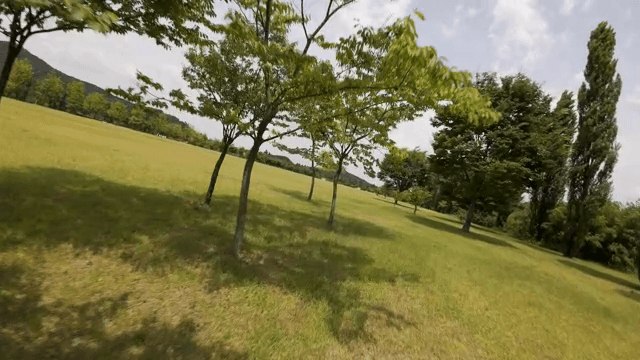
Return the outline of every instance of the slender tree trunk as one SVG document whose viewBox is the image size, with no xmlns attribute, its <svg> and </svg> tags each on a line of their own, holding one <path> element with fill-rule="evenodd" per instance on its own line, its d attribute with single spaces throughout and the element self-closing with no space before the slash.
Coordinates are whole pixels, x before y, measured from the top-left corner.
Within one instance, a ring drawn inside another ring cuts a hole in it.
<svg viewBox="0 0 640 360">
<path fill-rule="evenodd" d="M 439 211 L 438 207 L 440 195 L 440 186 L 436 187 L 436 191 L 434 195 L 432 206 L 432 209 L 435 211 Z"/>
<path fill-rule="evenodd" d="M 216 163 L 213 171 L 211 177 L 209 186 L 205 196 L 204 203 L 210 206 L 212 197 L 220 170 L 224 160 L 228 151 L 229 144 L 224 143 L 222 150 Z"/>
<path fill-rule="evenodd" d="M 308 197 L 309 202 L 310 201 L 312 200 L 314 188 L 315 182 L 316 172 L 314 167 L 312 170 L 312 176 L 310 189 Z"/>
<path fill-rule="evenodd" d="M 335 214 L 335 210 L 337 198 L 338 181 L 342 171 L 343 159 L 340 159 L 338 162 L 336 172 L 334 176 L 333 185 L 332 203 L 331 203 L 329 219 L 328 218 L 328 223 L 331 227 L 333 225 Z"/>
<path fill-rule="evenodd" d="M 4 94 L 4 92 L 8 83 L 8 82 L 12 67 L 20 52 L 20 47 L 13 44 L 13 41 L 10 41 L 9 43 L 7 55 L 4 64 L 0 73 L 0 102 Z"/>
<path fill-rule="evenodd" d="M 469 232 L 470 230 L 474 212 L 476 204 L 476 200 L 473 200 L 470 205 L 467 211 L 466 218 L 463 226 L 462 229 L 463 232 Z"/>
<path fill-rule="evenodd" d="M 237 221 L 234 238 L 234 252 L 237 256 L 239 255 L 243 245 L 244 232 L 248 205 L 248 199 L 251 176 L 253 166 L 258 156 L 259 150 L 262 142 L 258 140 L 254 140 L 254 143 L 248 154 L 244 168 L 237 217 Z M 259 133 L 259 139 L 263 133 Z"/>
<path fill-rule="evenodd" d="M 416 214 L 417 212 L 417 207 L 419 206 L 415 205 L 414 206 L 414 212 L 412 213 Z"/>
<path fill-rule="evenodd" d="M 312 137 L 311 162 L 312 176 L 311 181 L 310 192 L 309 190 L 308 200 L 310 201 L 312 200 L 315 182 L 316 173 L 315 158 L 316 144 L 315 140 L 312 135 Z"/>
</svg>

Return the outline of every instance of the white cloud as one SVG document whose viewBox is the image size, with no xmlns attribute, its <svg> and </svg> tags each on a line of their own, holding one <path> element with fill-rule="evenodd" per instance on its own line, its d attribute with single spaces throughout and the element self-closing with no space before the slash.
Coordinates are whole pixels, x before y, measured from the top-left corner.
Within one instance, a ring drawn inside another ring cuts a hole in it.
<svg viewBox="0 0 640 360">
<path fill-rule="evenodd" d="M 575 83 L 580 84 L 584 81 L 584 77 L 583 72 L 579 72 L 575 74 L 574 75 L 572 79 Z"/>
<path fill-rule="evenodd" d="M 547 22 L 541 14 L 541 8 L 536 0 L 498 0 L 493 10 L 493 22 L 490 28 L 490 37 L 497 52 L 500 67 L 509 66 L 513 67 L 517 63 L 518 67 L 523 66 L 528 69 L 534 68 L 539 61 L 547 54 L 555 42 L 555 38 L 551 33 Z"/>
<path fill-rule="evenodd" d="M 447 38 L 450 38 L 456 35 L 460 21 L 460 18 L 455 18 L 453 23 L 452 26 L 448 26 L 443 24 L 441 24 L 441 31 L 443 35 Z"/>
<path fill-rule="evenodd" d="M 637 85 L 634 90 L 632 94 L 626 97 L 626 101 L 634 105 L 640 105 L 640 85 Z"/>
<path fill-rule="evenodd" d="M 591 7 L 593 4 L 593 0 L 586 0 L 582 8 L 582 11 L 588 11 Z"/>
<path fill-rule="evenodd" d="M 564 0 L 560 11 L 562 15 L 570 15 L 575 6 L 577 1 L 575 0 Z"/>
</svg>

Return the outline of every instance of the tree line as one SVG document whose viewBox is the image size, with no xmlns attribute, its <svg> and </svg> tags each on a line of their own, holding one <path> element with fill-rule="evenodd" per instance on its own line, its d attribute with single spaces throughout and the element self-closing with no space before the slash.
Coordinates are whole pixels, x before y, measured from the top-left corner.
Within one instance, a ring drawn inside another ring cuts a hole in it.
<svg viewBox="0 0 640 360">
<path fill-rule="evenodd" d="M 0 6 L 0 12 L 13 20 L 14 25 L 1 28 L 11 41 L 9 59 L 33 33 L 93 29 L 104 32 L 134 32 L 150 36 L 163 46 L 184 46 L 186 63 L 182 75 L 189 89 L 167 89 L 139 71 L 137 88 L 114 89 L 110 92 L 143 108 L 159 110 L 171 107 L 219 122 L 223 128 L 219 157 L 213 168 L 203 199 L 209 205 L 224 158 L 240 136 L 250 137 L 253 143 L 247 153 L 241 183 L 235 232 L 231 245 L 235 254 L 241 257 L 253 168 L 265 143 L 282 144 L 281 139 L 290 136 L 300 137 L 309 146 L 290 150 L 311 160 L 311 185 L 308 198 L 312 200 L 316 168 L 334 171 L 332 200 L 328 213 L 328 225 L 333 225 L 337 214 L 338 182 L 344 167 L 350 164 L 362 166 L 369 175 L 375 175 L 377 149 L 391 149 L 380 165 L 379 177 L 385 181 L 384 191 L 413 203 L 441 211 L 460 212 L 464 219 L 462 231 L 470 231 L 472 222 L 523 229 L 521 236 L 544 242 L 554 242 L 568 256 L 587 256 L 594 241 L 605 228 L 622 229 L 623 236 L 601 236 L 600 247 L 625 248 L 628 260 L 637 257 L 637 234 L 616 216 L 632 218 L 634 212 L 622 206 L 608 226 L 601 213 L 611 206 L 611 176 L 617 157 L 615 112 L 621 86 L 614 56 L 615 31 L 604 21 L 591 33 L 585 78 L 575 100 L 572 92 L 565 92 L 556 103 L 538 84 L 523 74 L 500 76 L 490 73 L 473 75 L 448 66 L 433 47 L 418 45 L 415 21 L 425 19 L 419 12 L 379 27 L 358 26 L 353 33 L 340 34 L 338 40 L 330 41 L 322 35 L 330 20 L 356 0 L 327 0 L 323 11 L 308 12 L 306 1 L 237 0 L 223 17 L 214 16 L 215 1 L 83 1 L 24 0 L 18 4 Z M 420 117 L 428 110 L 434 110 L 433 126 L 438 130 L 432 144 L 433 155 L 395 148 L 388 132 L 402 122 Z M 333 54 L 331 62 L 315 57 L 311 48 Z M 40 15 L 56 21 L 56 28 L 47 28 L 52 22 L 41 21 Z M 622 238 L 635 240 L 621 245 Z M 563 227 L 562 235 L 552 227 Z"/>
<path fill-rule="evenodd" d="M 487 226 L 504 228 L 516 237 L 558 250 L 568 257 L 577 256 L 629 271 L 640 267 L 640 202 L 623 204 L 612 201 L 612 175 L 620 145 L 616 141 L 617 129 L 615 113 L 622 83 L 616 68 L 617 60 L 614 56 L 615 31 L 604 21 L 592 32 L 588 45 L 589 53 L 584 73 L 585 79 L 577 94 L 577 100 L 571 92 L 565 91 L 556 101 L 542 89 L 541 85 L 523 74 L 498 77 L 495 73 L 477 74 L 473 87 L 491 100 L 492 107 L 501 114 L 501 121 L 489 124 L 473 124 L 444 108 L 437 111 L 431 123 L 437 129 L 432 143 L 433 153 L 429 155 L 418 150 L 392 148 L 380 164 L 378 176 L 385 184 L 380 190 L 381 194 L 439 211 L 458 214 L 463 221 L 462 231 L 469 232 L 472 222 Z"/>
</svg>

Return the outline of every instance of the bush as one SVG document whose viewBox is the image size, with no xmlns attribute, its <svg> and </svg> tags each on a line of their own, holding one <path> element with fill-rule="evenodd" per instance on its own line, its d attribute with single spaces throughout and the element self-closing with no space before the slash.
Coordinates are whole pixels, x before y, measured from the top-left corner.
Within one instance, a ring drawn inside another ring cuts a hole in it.
<svg viewBox="0 0 640 360">
<path fill-rule="evenodd" d="M 516 210 L 508 217 L 505 225 L 505 229 L 507 233 L 514 237 L 525 240 L 529 238 L 529 222 L 530 214 L 529 207 L 527 206 Z"/>
</svg>

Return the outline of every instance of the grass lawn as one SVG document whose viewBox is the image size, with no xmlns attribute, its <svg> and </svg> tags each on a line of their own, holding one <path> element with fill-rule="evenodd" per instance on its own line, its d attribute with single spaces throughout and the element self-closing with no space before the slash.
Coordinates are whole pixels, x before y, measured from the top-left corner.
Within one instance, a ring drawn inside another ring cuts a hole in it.
<svg viewBox="0 0 640 360">
<path fill-rule="evenodd" d="M 0 108 L 0 359 L 307 359 L 640 359 L 640 289 L 636 277 L 586 262 L 566 259 L 550 251 L 523 244 L 495 231 L 474 228 L 471 235 L 460 234 L 457 219 L 422 209 L 414 216 L 411 208 L 397 207 L 369 193 L 340 186 L 335 229 L 325 228 L 331 191 L 329 182 L 318 181 L 314 202 L 304 200 L 310 178 L 268 166 L 256 164 L 251 188 L 247 236 L 249 263 L 240 263 L 227 255 L 232 239 L 243 160 L 229 156 L 223 167 L 210 213 L 196 208 L 204 192 L 218 153 L 24 103 L 3 99 Z"/>
</svg>

